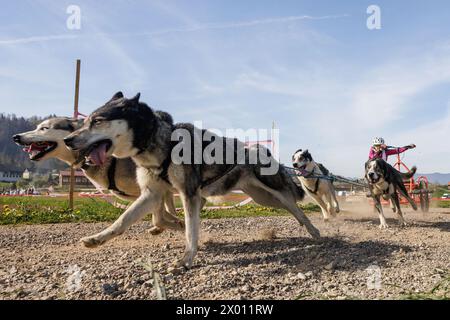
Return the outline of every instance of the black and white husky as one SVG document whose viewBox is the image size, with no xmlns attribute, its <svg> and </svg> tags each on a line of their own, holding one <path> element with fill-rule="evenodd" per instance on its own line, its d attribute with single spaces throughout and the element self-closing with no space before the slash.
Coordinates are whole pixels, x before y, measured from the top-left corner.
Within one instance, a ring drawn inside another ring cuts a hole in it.
<svg viewBox="0 0 450 320">
<path fill-rule="evenodd" d="M 118 158 L 132 157 L 137 165 L 137 179 L 141 189 L 141 195 L 114 224 L 98 234 L 84 239 L 84 244 L 90 247 L 99 245 L 120 234 L 133 223 L 140 219 L 149 211 L 160 212 L 161 198 L 166 190 L 173 188 L 179 193 L 184 207 L 186 231 L 186 242 L 185 255 L 176 263 L 178 267 L 190 268 L 197 251 L 199 233 L 200 211 L 206 197 L 223 195 L 234 189 L 239 189 L 251 196 L 256 203 L 285 209 L 292 213 L 314 238 L 319 238 L 320 234 L 295 202 L 304 198 L 304 191 L 296 185 L 282 166 L 272 174 L 265 174 L 266 165 L 259 160 L 265 148 L 258 146 L 246 148 L 243 143 L 235 139 L 220 137 L 206 130 L 197 129 L 192 124 L 182 123 L 171 125 L 158 118 L 150 107 L 139 101 L 139 94 L 129 100 L 119 91 L 106 104 L 95 111 L 88 117 L 82 127 L 64 139 L 69 148 L 88 155 L 101 149 L 108 156 L 112 155 Z M 213 143 L 216 147 L 221 145 L 224 149 L 216 148 L 214 152 L 210 150 Z M 197 157 L 196 147 L 200 146 L 200 158 Z M 210 154 L 213 159 L 202 157 L 206 153 Z M 272 164 L 277 162 L 266 153 Z M 253 165 L 249 159 L 257 159 Z M 235 150 L 229 155 L 229 149 Z M 205 142 L 205 135 L 210 138 Z"/>
<path fill-rule="evenodd" d="M 376 209 L 378 210 L 380 222 L 380 228 L 388 228 L 381 203 L 381 196 L 386 200 L 391 200 L 392 210 L 397 213 L 400 225 L 406 225 L 401 209 L 399 198 L 399 194 L 403 196 L 410 204 L 414 210 L 417 210 L 417 206 L 413 199 L 409 196 L 404 184 L 404 179 L 409 179 L 414 176 L 417 169 L 414 165 L 408 173 L 403 173 L 398 171 L 388 163 L 382 159 L 374 159 L 366 162 L 365 167 L 365 178 L 369 185 L 370 193 L 374 200 Z"/>
<path fill-rule="evenodd" d="M 55 117 L 43 121 L 34 130 L 17 134 L 13 136 L 13 140 L 27 152 L 32 161 L 39 161 L 52 158 L 56 158 L 70 165 L 75 165 L 83 170 L 87 178 L 99 185 L 104 189 L 107 189 L 118 198 L 129 201 L 134 201 L 140 196 L 140 189 L 136 180 L 136 165 L 130 158 L 118 159 L 111 157 L 104 157 L 101 151 L 94 153 L 87 159 L 75 151 L 68 149 L 65 145 L 63 139 L 81 126 L 82 121 L 66 117 Z M 169 190 L 164 196 L 165 209 L 167 210 L 158 215 L 153 215 L 153 226 L 149 231 L 153 234 L 158 234 L 166 228 L 178 230 L 183 230 L 183 222 L 176 217 L 176 212 L 172 194 Z M 163 112 L 155 112 L 164 120 L 172 123 L 171 116 Z M 162 215 L 163 219 L 158 220 Z"/>
<path fill-rule="evenodd" d="M 331 181 L 312 177 L 314 175 L 328 175 L 329 171 L 321 164 L 314 161 L 309 151 L 300 149 L 294 153 L 292 159 L 293 167 L 301 171 L 302 175 L 298 176 L 298 178 L 309 196 L 311 196 L 320 207 L 325 221 L 329 220 L 329 216 L 335 216 L 340 211 L 338 202 L 336 198 L 336 193 L 333 185 Z"/>
</svg>

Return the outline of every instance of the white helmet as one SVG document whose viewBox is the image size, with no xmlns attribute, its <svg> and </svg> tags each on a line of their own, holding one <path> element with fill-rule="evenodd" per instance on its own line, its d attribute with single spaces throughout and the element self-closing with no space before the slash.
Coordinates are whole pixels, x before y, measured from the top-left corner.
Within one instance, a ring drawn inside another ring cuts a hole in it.
<svg viewBox="0 0 450 320">
<path fill-rule="evenodd" d="M 381 137 L 377 137 L 373 139 L 373 145 L 380 145 L 385 144 L 385 140 Z"/>
</svg>

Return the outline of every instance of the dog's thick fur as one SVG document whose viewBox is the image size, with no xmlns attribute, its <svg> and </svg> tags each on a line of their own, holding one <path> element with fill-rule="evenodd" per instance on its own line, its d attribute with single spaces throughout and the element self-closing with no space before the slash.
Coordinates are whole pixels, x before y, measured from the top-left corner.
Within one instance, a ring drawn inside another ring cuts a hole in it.
<svg viewBox="0 0 450 320">
<path fill-rule="evenodd" d="M 406 223 L 402 213 L 399 198 L 399 194 L 407 199 L 414 210 L 417 210 L 417 206 L 413 199 L 409 196 L 404 184 L 403 180 L 412 178 L 417 169 L 414 165 L 408 173 L 401 173 L 394 168 L 388 163 L 382 159 L 374 159 L 366 162 L 365 167 L 365 178 L 369 186 L 370 193 L 374 200 L 376 208 L 378 212 L 380 221 L 380 228 L 388 228 L 381 203 L 381 196 L 386 200 L 391 200 L 392 210 L 397 213 L 399 223 L 405 227 Z"/>
<path fill-rule="evenodd" d="M 19 145 L 28 148 L 34 144 L 49 145 L 48 151 L 44 150 L 36 155 L 30 152 L 30 159 L 34 161 L 39 161 L 51 158 L 56 158 L 70 165 L 74 165 L 81 168 L 84 172 L 87 178 L 99 185 L 105 190 L 109 188 L 110 184 L 108 173 L 113 158 L 109 157 L 103 166 L 89 165 L 82 165 L 85 161 L 84 157 L 80 157 L 78 152 L 68 149 L 65 145 L 63 139 L 77 129 L 81 127 L 82 121 L 66 117 L 55 117 L 42 121 L 35 130 L 18 134 L 13 137 L 14 141 Z M 115 166 L 114 179 L 117 190 L 109 190 L 112 194 L 121 199 L 129 201 L 134 201 L 140 196 L 140 189 L 136 179 L 136 164 L 129 158 L 117 159 Z M 154 215 L 153 223 L 153 227 L 149 229 L 149 233 L 158 234 L 166 228 L 175 228 L 177 231 L 183 229 L 183 222 L 176 217 L 176 211 L 173 199 L 173 194 L 168 190 L 164 196 L 164 201 L 167 212 L 162 212 L 163 220 L 158 222 L 158 218 L 162 215 Z M 171 116 L 163 112 L 155 112 L 162 120 L 172 123 Z M 164 223 L 167 221 L 171 223 Z"/>
<path fill-rule="evenodd" d="M 83 240 L 86 246 L 99 245 L 119 234 L 144 215 L 146 211 L 159 212 L 160 200 L 163 193 L 169 188 L 173 187 L 179 192 L 185 212 L 186 236 L 186 247 L 184 257 L 176 263 L 178 267 L 190 268 L 197 251 L 199 233 L 200 213 L 205 197 L 225 194 L 234 189 L 241 189 L 260 204 L 287 209 L 303 225 L 314 238 L 320 237 L 319 231 L 314 227 L 295 201 L 303 199 L 304 191 L 297 186 L 281 166 L 275 175 L 261 175 L 263 164 L 219 164 L 215 162 L 207 165 L 202 157 L 199 164 L 176 163 L 170 154 L 177 143 L 171 140 L 172 133 L 181 131 L 187 134 L 189 139 L 183 139 L 180 145 L 200 145 L 203 152 L 208 145 L 197 132 L 193 125 L 182 123 L 171 126 L 154 115 L 153 110 L 144 103 L 139 102 L 139 94 L 131 99 L 124 98 L 122 93 L 118 92 L 106 104 L 95 111 L 88 117 L 83 127 L 65 138 L 66 145 L 75 150 L 88 150 L 101 141 L 111 142 L 107 154 L 120 158 L 131 157 L 137 165 L 137 177 L 141 190 L 141 195 L 117 221 L 104 231 Z M 238 140 L 219 137 L 211 133 L 213 141 L 221 141 L 225 146 L 232 144 L 243 146 Z M 246 156 L 258 150 L 259 145 L 246 149 Z"/>
<path fill-rule="evenodd" d="M 333 185 L 331 181 L 317 178 L 308 178 L 307 175 L 328 175 L 329 171 L 321 164 L 314 161 L 309 151 L 300 149 L 293 154 L 292 160 L 294 168 L 301 170 L 303 172 L 307 172 L 306 176 L 297 176 L 301 183 L 307 194 L 312 197 L 321 208 L 324 220 L 328 221 L 330 216 L 335 216 L 340 211 L 338 202 L 336 198 L 336 193 Z"/>
</svg>

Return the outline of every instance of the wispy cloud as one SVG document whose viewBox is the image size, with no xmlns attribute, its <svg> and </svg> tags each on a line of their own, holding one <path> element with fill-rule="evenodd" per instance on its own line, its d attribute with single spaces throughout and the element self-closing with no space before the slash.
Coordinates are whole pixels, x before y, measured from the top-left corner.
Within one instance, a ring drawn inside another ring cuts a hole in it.
<svg viewBox="0 0 450 320">
<path fill-rule="evenodd" d="M 21 38 L 9 39 L 0 40 L 0 45 L 5 45 L 26 44 L 39 42 L 43 42 L 59 40 L 66 40 L 79 38 L 82 36 L 78 35 L 65 34 L 62 34 L 58 35 L 35 36 Z"/>
<path fill-rule="evenodd" d="M 450 57 L 449 59 L 450 48 L 446 46 L 438 46 L 426 52 L 427 53 L 414 54 L 408 57 L 403 57 L 397 58 L 392 61 L 376 66 L 367 72 L 364 80 L 353 88 L 352 94 L 353 98 L 352 104 L 349 110 L 354 117 L 356 122 L 361 124 L 362 127 L 369 128 L 380 127 L 380 123 L 388 124 L 398 120 L 407 110 L 407 103 L 416 96 L 428 88 L 438 84 L 450 81 Z"/>
<path fill-rule="evenodd" d="M 214 23 L 198 24 L 191 26 L 187 26 L 176 28 L 170 28 L 161 30 L 126 33 L 105 33 L 83 34 L 67 34 L 51 35 L 35 36 L 0 40 L 0 45 L 13 45 L 62 40 L 68 40 L 80 38 L 113 37 L 151 37 L 162 36 L 175 33 L 186 33 L 213 30 L 243 28 L 278 23 L 285 23 L 306 20 L 318 20 L 337 19 L 349 17 L 348 13 L 338 15 L 314 16 L 305 15 L 273 18 L 260 19 L 247 21 L 220 23 Z"/>
</svg>

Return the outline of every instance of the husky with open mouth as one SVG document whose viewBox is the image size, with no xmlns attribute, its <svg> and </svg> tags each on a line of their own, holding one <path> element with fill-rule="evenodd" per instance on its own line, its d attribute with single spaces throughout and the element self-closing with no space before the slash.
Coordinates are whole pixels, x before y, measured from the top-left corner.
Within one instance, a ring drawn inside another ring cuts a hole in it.
<svg viewBox="0 0 450 320">
<path fill-rule="evenodd" d="M 84 158 L 79 152 L 68 149 L 65 145 L 63 139 L 82 125 L 82 121 L 66 117 L 55 117 L 42 121 L 35 130 L 17 134 L 13 136 L 13 140 L 27 152 L 32 161 L 40 161 L 51 158 L 56 158 L 68 164 L 82 169 L 88 179 L 108 190 L 118 198 L 129 201 L 133 201 L 138 198 L 140 194 L 140 190 L 136 180 L 136 165 L 130 158 L 118 159 L 106 156 L 107 145 L 100 145 L 86 153 Z M 164 196 L 166 211 L 162 212 L 163 219 L 159 221 L 153 218 L 153 226 L 149 231 L 153 234 L 157 234 L 168 228 L 179 230 L 183 230 L 183 222 L 177 218 L 172 194 L 169 190 Z M 165 121 L 172 123 L 171 116 L 164 112 L 157 112 L 155 113 Z M 161 215 L 154 215 L 158 217 Z"/>
<path fill-rule="evenodd" d="M 414 210 L 417 210 L 417 206 L 413 199 L 409 196 L 404 184 L 403 180 L 412 178 L 417 170 L 417 169 L 414 165 L 409 172 L 403 173 L 398 171 L 388 163 L 382 159 L 374 159 L 366 162 L 365 167 L 365 178 L 369 186 L 370 193 L 375 202 L 375 206 L 379 214 L 380 224 L 380 228 L 388 228 L 381 203 L 381 196 L 386 200 L 391 200 L 393 212 L 397 212 L 399 222 L 402 226 L 406 225 L 401 209 L 399 198 L 399 194 L 405 198 L 406 198 Z"/>
<path fill-rule="evenodd" d="M 324 221 L 328 221 L 330 216 L 335 216 L 340 211 L 338 202 L 336 198 L 336 193 L 332 181 L 317 178 L 307 177 L 314 175 L 328 175 L 329 171 L 321 164 L 314 161 L 310 152 L 307 150 L 298 149 L 294 154 L 292 158 L 293 166 L 303 174 L 297 177 L 309 196 L 311 196 L 320 207 L 322 211 Z"/>
<path fill-rule="evenodd" d="M 260 162 L 253 164 L 247 161 L 243 164 L 234 159 L 232 164 L 216 161 L 207 163 L 203 157 L 197 162 L 188 157 L 190 161 L 181 163 L 174 159 L 173 153 L 180 144 L 186 146 L 188 151 L 195 145 L 200 145 L 202 156 L 212 142 L 223 144 L 225 150 L 230 144 L 243 147 L 243 143 L 235 139 L 220 137 L 206 130 L 202 131 L 187 123 L 179 123 L 171 126 L 159 119 L 148 105 L 139 101 L 140 94 L 131 99 L 126 98 L 119 91 L 106 104 L 95 111 L 89 116 L 82 127 L 64 139 L 69 148 L 82 152 L 100 147 L 105 149 L 107 154 L 120 158 L 131 157 L 137 165 L 137 179 L 141 189 L 141 195 L 114 224 L 96 235 L 83 239 L 86 246 L 96 246 L 104 243 L 122 232 L 133 223 L 141 218 L 147 211 L 158 212 L 162 192 L 170 188 L 175 188 L 182 200 L 185 214 L 186 236 L 185 255 L 176 263 L 177 267 L 190 268 L 197 252 L 200 220 L 200 211 L 206 197 L 223 195 L 235 189 L 241 190 L 253 198 L 259 204 L 285 209 L 292 213 L 299 223 L 305 226 L 308 232 L 315 238 L 319 238 L 320 234 L 295 202 L 304 198 L 304 190 L 297 186 L 282 166 L 273 174 L 262 174 L 265 165 Z M 242 149 L 246 158 L 264 147 L 257 145 Z M 181 141 L 173 141 L 173 136 L 181 132 L 186 134 Z M 198 131 L 203 135 L 209 134 L 211 138 L 208 143 L 204 141 Z M 230 155 L 236 158 L 236 153 Z M 277 162 L 270 156 L 273 162 Z"/>
</svg>

